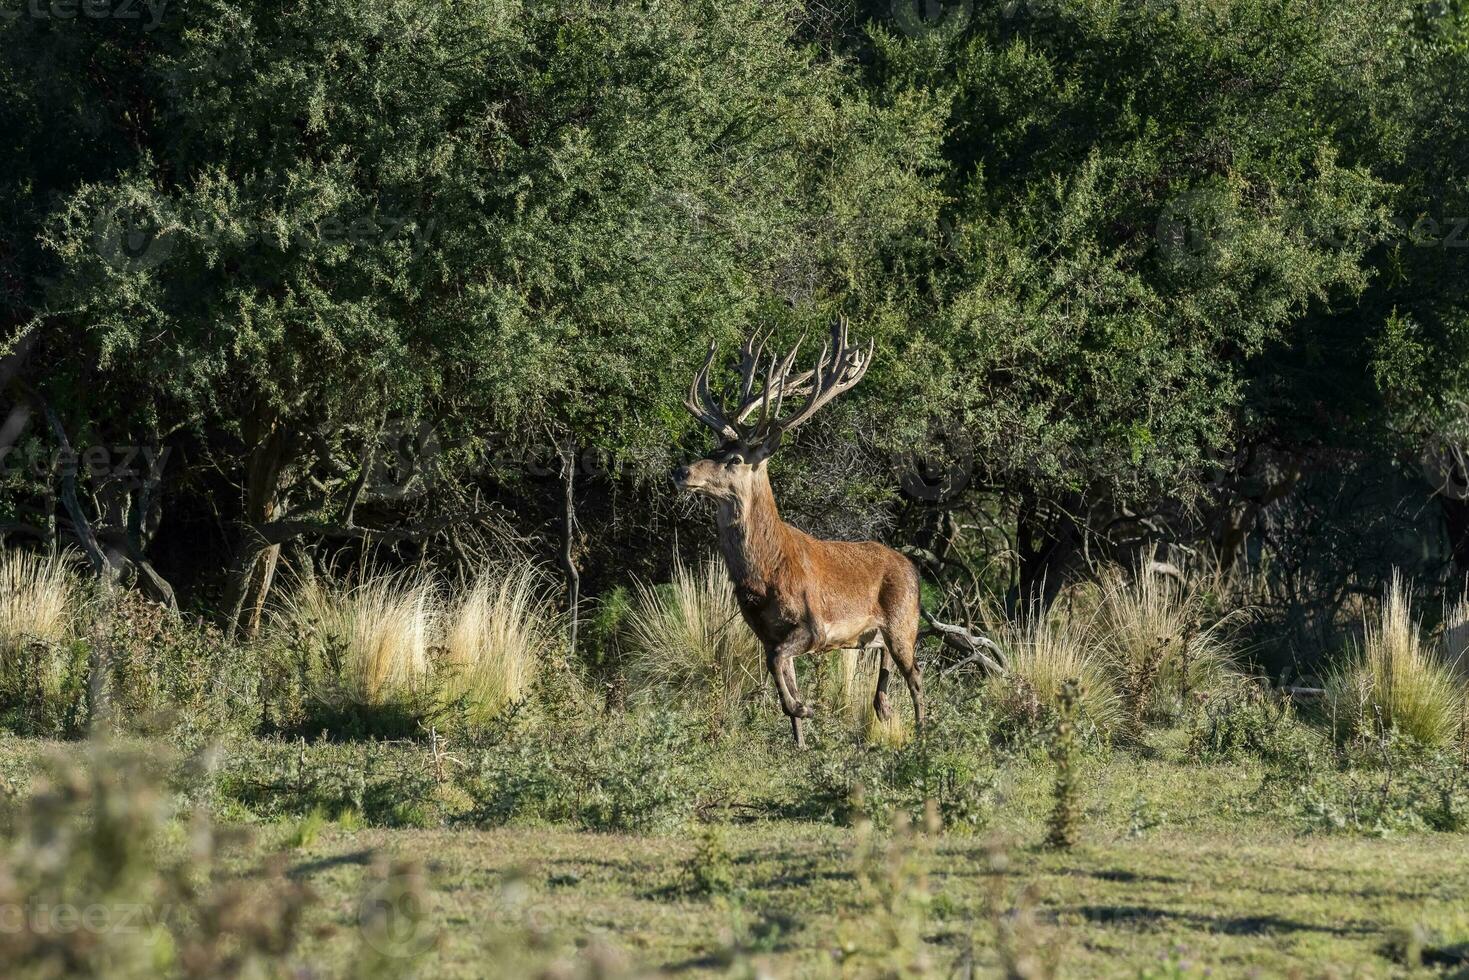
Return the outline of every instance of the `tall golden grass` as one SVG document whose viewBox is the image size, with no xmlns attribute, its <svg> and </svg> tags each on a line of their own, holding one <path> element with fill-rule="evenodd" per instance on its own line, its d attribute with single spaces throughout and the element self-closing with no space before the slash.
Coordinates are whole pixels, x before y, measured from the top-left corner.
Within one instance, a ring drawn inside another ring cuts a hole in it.
<svg viewBox="0 0 1469 980">
<path fill-rule="evenodd" d="M 1461 596 L 1445 610 L 1441 646 L 1443 658 L 1463 681 L 1469 681 L 1469 593 Z"/>
<path fill-rule="evenodd" d="M 361 572 L 354 582 L 320 577 L 293 584 L 277 614 L 275 626 L 291 635 L 308 637 L 314 656 L 308 667 L 309 696 L 329 706 L 387 707 L 410 702 L 463 706 L 466 722 L 481 725 L 524 696 L 560 640 L 561 621 L 543 594 L 543 579 L 534 564 L 521 561 L 486 564 L 462 592 L 454 593 L 429 571 L 413 570 L 374 575 Z"/>
<path fill-rule="evenodd" d="M 1463 685 L 1448 662 L 1425 643 L 1419 624 L 1412 611 L 1412 588 L 1394 571 L 1379 609 L 1365 620 L 1361 644 L 1328 680 L 1329 696 L 1333 699 L 1338 718 L 1351 734 L 1377 734 L 1383 729 L 1394 729 L 1420 744 L 1431 746 L 1447 743 L 1457 733 L 1464 696 Z"/>
<path fill-rule="evenodd" d="M 1059 703 L 1061 690 L 1068 679 L 1078 682 L 1076 705 L 1079 719 L 1106 734 L 1124 728 L 1127 719 L 1092 620 L 1067 604 L 1060 604 L 1044 614 L 1037 609 L 1018 620 L 991 623 L 990 631 L 1007 655 L 1010 668 L 1008 674 L 990 677 L 986 682 L 1000 711 L 1016 722 L 1032 724 L 1053 713 Z"/>
<path fill-rule="evenodd" d="M 890 678 L 888 696 L 893 709 L 887 721 L 878 717 L 872 705 L 882 653 L 878 648 L 833 650 L 824 654 L 815 662 L 813 694 L 824 710 L 817 719 L 828 718 L 846 727 L 870 744 L 897 747 L 907 743 L 912 731 L 903 713 L 909 697 L 902 676 L 894 669 Z"/>
<path fill-rule="evenodd" d="M 0 554 L 0 650 L 9 656 L 24 643 L 34 640 L 49 643 L 59 642 L 71 634 L 82 605 L 83 589 L 71 555 L 64 552 L 36 554 L 18 550 L 7 550 Z"/>
<path fill-rule="evenodd" d="M 1119 569 L 1110 569 L 1102 574 L 1100 603 L 1097 610 L 1096 635 L 1103 657 L 1137 722 L 1144 713 L 1164 713 L 1184 707 L 1181 702 L 1185 692 L 1216 691 L 1236 675 L 1235 658 L 1225 636 L 1227 617 L 1209 622 L 1207 591 L 1188 580 L 1181 581 L 1149 570 L 1128 577 Z"/>
<path fill-rule="evenodd" d="M 725 717 L 762 690 L 764 679 L 764 654 L 761 644 L 741 618 L 727 572 L 720 561 L 708 557 L 693 568 L 676 562 L 670 583 L 660 586 L 636 584 L 633 607 L 627 619 L 629 645 L 628 670 L 635 689 L 661 689 L 695 699 Z"/>
<path fill-rule="evenodd" d="M 471 723 L 488 721 L 509 705 L 524 698 L 559 639 L 556 613 L 544 597 L 542 576 L 532 564 L 524 563 L 488 566 L 479 573 L 468 589 L 449 606 L 443 644 L 447 695 L 465 704 Z"/>
<path fill-rule="evenodd" d="M 408 571 L 377 575 L 360 574 L 354 583 L 319 577 L 298 583 L 288 592 L 279 615 L 280 626 L 312 637 L 321 655 L 309 666 L 313 697 L 328 703 L 344 702 L 378 708 L 399 699 L 421 695 L 428 681 L 429 649 L 442 612 L 438 584 L 426 573 Z"/>
<path fill-rule="evenodd" d="M 387 707 L 412 701 L 462 705 L 469 724 L 484 723 L 524 696 L 561 640 L 561 620 L 545 596 L 541 572 L 527 560 L 486 564 L 463 591 L 453 594 L 433 574 L 416 571 L 361 575 L 347 583 L 326 576 L 294 583 L 276 615 L 275 628 L 284 635 L 307 638 L 315 654 L 308 670 L 311 697 L 333 707 Z"/>
<path fill-rule="evenodd" d="M 8 699 L 25 690 L 43 693 L 48 700 L 57 695 L 63 683 L 66 657 L 61 645 L 75 633 L 84 614 L 85 594 L 73 554 L 62 552 L 39 554 L 9 549 L 0 555 L 0 692 Z"/>
</svg>

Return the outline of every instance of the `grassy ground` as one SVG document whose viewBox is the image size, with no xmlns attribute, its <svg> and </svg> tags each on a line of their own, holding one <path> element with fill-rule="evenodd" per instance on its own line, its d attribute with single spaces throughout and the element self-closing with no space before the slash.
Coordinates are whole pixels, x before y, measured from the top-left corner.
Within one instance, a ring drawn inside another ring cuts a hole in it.
<svg viewBox="0 0 1469 980">
<path fill-rule="evenodd" d="M 1384 955 L 1413 924 L 1463 930 L 1469 893 L 1469 853 L 1433 840 L 1302 839 L 1256 827 L 1206 834 L 1170 829 L 1136 841 L 1114 835 L 1064 856 L 1027 847 L 1010 851 L 1008 868 L 996 874 L 989 849 L 967 839 L 947 839 L 923 846 L 933 903 L 922 929 L 923 957 L 933 968 L 960 968 L 970 947 L 981 969 L 999 967 L 987 910 L 997 889 L 1009 898 L 1033 884 L 1042 920 L 1035 943 L 1058 950 L 1062 976 L 1136 976 L 1176 958 L 1221 976 L 1389 976 L 1404 972 Z M 884 917 L 866 902 L 853 875 L 854 834 L 845 830 L 776 823 L 741 828 L 730 835 L 738 896 L 709 900 L 680 893 L 693 845 L 684 839 L 523 830 L 329 833 L 299 854 L 297 868 L 327 900 L 321 918 L 341 928 L 327 945 L 359 942 L 352 932 L 370 848 L 429 861 L 433 889 L 421 931 L 406 933 L 396 950 L 411 954 L 405 961 L 433 977 L 483 977 L 486 960 L 516 945 L 503 931 L 522 922 L 564 937 L 600 938 L 626 951 L 635 963 L 694 976 L 722 975 L 740 955 L 775 977 L 865 975 L 880 972 Z"/>
<path fill-rule="evenodd" d="M 300 952 L 311 962 L 344 962 L 364 939 L 358 924 L 367 902 L 398 894 L 378 881 L 381 854 L 423 864 L 426 887 L 420 898 L 395 899 L 399 913 L 422 906 L 422 921 L 402 916 L 378 939 L 404 976 L 479 977 L 525 975 L 554 961 L 610 946 L 629 969 L 695 976 L 753 975 L 803 977 L 992 973 L 1057 960 L 1061 976 L 1411 976 L 1400 949 L 1417 934 L 1441 945 L 1469 939 L 1469 851 L 1462 836 L 1424 832 L 1377 838 L 1306 833 L 1301 823 L 1287 819 L 1257 763 L 1194 765 L 1183 760 L 1177 733 L 1164 733 L 1152 747 L 1083 762 L 1086 820 L 1080 848 L 1062 853 L 1042 848 L 1050 782 L 1045 763 L 1017 761 L 1005 766 L 990 828 L 975 835 L 882 831 L 760 818 L 723 825 L 713 846 L 699 825 L 660 835 L 601 834 L 538 826 L 437 830 L 343 829 L 331 824 L 291 852 L 291 873 L 307 881 L 323 899 L 310 921 L 323 929 Z M 290 825 L 262 830 L 262 849 L 299 834 Z M 711 871 L 729 890 L 708 896 L 695 883 Z"/>
<path fill-rule="evenodd" d="M 247 829 L 245 848 L 229 852 L 224 880 L 257 881 L 274 862 L 315 894 L 287 960 L 327 977 L 612 977 L 662 975 L 740 977 L 1469 976 L 1469 851 L 1462 832 L 1434 832 L 1413 814 L 1430 813 L 1439 793 L 1414 782 L 1409 767 L 1341 768 L 1322 737 L 1296 725 L 1290 762 L 1250 755 L 1205 762 L 1189 749 L 1189 730 L 1150 730 L 1143 744 L 1083 753 L 1080 846 L 1064 853 L 1043 847 L 1055 779 L 1042 745 L 987 756 L 994 777 L 974 829 L 910 827 L 902 801 L 874 828 L 861 814 L 878 809 L 875 797 L 834 819 L 800 800 L 825 783 L 812 772 L 845 751 L 837 744 L 796 752 L 776 727 L 751 725 L 712 743 L 698 737 L 640 755 L 626 747 L 633 728 L 604 743 L 567 743 L 561 756 L 588 755 L 594 780 L 556 782 L 556 799 L 614 778 L 632 801 L 662 778 L 695 801 L 652 830 L 610 833 L 545 822 L 533 806 L 517 810 L 502 827 L 483 805 L 504 793 L 476 784 L 468 745 L 436 785 L 430 746 L 233 741 L 234 777 L 200 777 L 172 739 L 128 739 L 109 750 L 136 759 L 178 802 L 158 841 L 160 866 L 189 857 L 191 804 L 205 803 L 225 829 Z M 105 763 L 86 744 L 0 739 L 0 787 L 24 805 L 31 771 L 43 755 Z M 353 770 L 371 770 L 365 806 L 333 819 L 332 787 Z M 522 759 L 513 744 L 494 771 L 513 783 L 569 761 L 534 753 Z M 32 894 L 93 902 L 85 886 Z M 1462 759 L 1445 761 L 1457 788 Z"/>
</svg>

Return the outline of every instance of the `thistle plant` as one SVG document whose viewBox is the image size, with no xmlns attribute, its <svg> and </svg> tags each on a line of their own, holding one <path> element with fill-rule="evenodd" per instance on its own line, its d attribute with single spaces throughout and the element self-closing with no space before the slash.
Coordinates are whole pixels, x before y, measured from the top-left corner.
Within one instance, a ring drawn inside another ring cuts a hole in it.
<svg viewBox="0 0 1469 980">
<path fill-rule="evenodd" d="M 1053 796 L 1054 802 L 1046 844 L 1055 848 L 1070 848 L 1076 844 L 1081 819 L 1078 776 L 1076 769 L 1076 759 L 1078 752 L 1075 729 L 1075 714 L 1078 686 L 1076 680 L 1068 680 L 1062 686 L 1057 704 L 1055 726 L 1052 743 L 1052 758 L 1056 768 Z"/>
</svg>

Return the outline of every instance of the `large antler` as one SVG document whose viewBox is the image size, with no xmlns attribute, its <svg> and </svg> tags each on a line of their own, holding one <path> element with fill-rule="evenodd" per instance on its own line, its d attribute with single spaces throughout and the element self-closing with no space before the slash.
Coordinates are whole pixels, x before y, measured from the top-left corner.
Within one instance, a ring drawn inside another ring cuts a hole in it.
<svg viewBox="0 0 1469 980">
<path fill-rule="evenodd" d="M 859 382 L 871 360 L 872 346 L 865 353 L 850 347 L 845 316 L 833 324 L 830 342 L 825 347 L 815 369 L 791 374 L 803 341 L 799 341 L 782 359 L 771 355 L 758 391 L 756 383 L 768 333 L 759 332 L 746 341 L 741 350 L 738 381 L 729 393 L 734 396 L 735 408 L 726 409 L 725 400 L 714 395 L 708 378 L 718 349 L 712 340 L 705 363 L 695 376 L 685 403 L 688 411 L 727 442 L 738 441 L 773 445 L 784 433 L 805 422 L 824 405 Z M 808 399 L 792 417 L 780 421 L 780 415 L 786 396 Z M 753 425 L 746 424 L 758 408 L 759 416 Z"/>
<path fill-rule="evenodd" d="M 809 397 L 797 412 L 788 419 L 779 420 L 779 398 L 770 422 L 769 437 L 776 439 L 807 421 L 820 409 L 839 395 L 855 386 L 862 378 L 871 362 L 874 347 L 871 342 L 866 352 L 851 347 L 848 334 L 848 321 L 842 316 L 833 324 L 830 339 L 824 347 L 809 387 Z M 789 357 L 794 359 L 794 349 Z"/>
</svg>

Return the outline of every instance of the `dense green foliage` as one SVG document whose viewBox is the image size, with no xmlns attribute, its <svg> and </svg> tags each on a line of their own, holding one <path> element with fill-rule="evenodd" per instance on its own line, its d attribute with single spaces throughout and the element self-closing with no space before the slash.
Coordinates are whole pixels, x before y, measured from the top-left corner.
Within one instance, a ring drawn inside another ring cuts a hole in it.
<svg viewBox="0 0 1469 980">
<path fill-rule="evenodd" d="M 68 18 L 44 6 L 1 22 L 0 324 L 8 416 L 0 521 L 18 537 L 81 542 L 94 564 L 229 621 L 258 626 L 282 547 L 292 569 L 375 546 L 381 558 L 461 563 L 475 547 L 511 540 L 547 558 L 557 549 L 564 454 L 574 453 L 576 523 L 565 551 L 593 594 L 668 566 L 671 534 L 690 519 L 660 490 L 663 467 L 700 444 L 678 402 L 710 338 L 728 347 L 763 323 L 785 343 L 844 312 L 878 351 L 869 379 L 777 458 L 786 511 L 818 532 L 883 535 L 932 553 L 931 575 L 1049 597 L 1085 556 L 1135 560 L 1146 545 L 1200 545 L 1274 574 L 1293 629 L 1335 613 L 1350 581 L 1380 579 L 1394 561 L 1469 568 L 1469 507 L 1449 493 L 1424 512 L 1423 448 L 1464 445 L 1469 180 L 1466 16 L 1459 3 L 1043 0 L 920 5 L 482 0 L 461 4 L 355 0 L 285 7 L 248 0 L 212 0 L 125 14 L 120 4 Z M 1302 542 L 1330 537 L 1332 546 L 1306 558 Z"/>
</svg>

